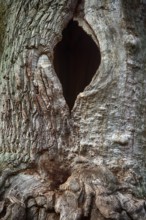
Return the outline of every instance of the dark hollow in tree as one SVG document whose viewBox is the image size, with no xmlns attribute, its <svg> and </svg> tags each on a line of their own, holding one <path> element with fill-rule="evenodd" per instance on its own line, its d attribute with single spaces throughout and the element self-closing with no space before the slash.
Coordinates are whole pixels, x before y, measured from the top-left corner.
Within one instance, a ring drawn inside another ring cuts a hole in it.
<svg viewBox="0 0 146 220">
<path fill-rule="evenodd" d="M 59 78 L 63 88 L 63 93 L 67 103 L 71 111 L 74 104 L 76 98 L 79 93 L 83 91 L 85 87 L 89 84 L 93 76 L 98 68 L 100 64 L 101 58 L 100 51 L 98 47 L 91 37 L 79 26 L 77 21 L 71 20 L 63 31 L 62 36 L 63 34 L 62 40 L 58 43 L 54 49 L 54 67 L 57 74 Z"/>
</svg>

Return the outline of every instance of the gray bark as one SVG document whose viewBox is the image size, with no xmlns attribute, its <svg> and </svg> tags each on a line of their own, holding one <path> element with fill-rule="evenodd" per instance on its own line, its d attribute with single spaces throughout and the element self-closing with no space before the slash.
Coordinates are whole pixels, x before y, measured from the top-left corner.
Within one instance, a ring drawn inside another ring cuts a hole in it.
<svg viewBox="0 0 146 220">
<path fill-rule="evenodd" d="M 102 1 L 86 0 L 82 1 L 72 0 L 0 0 L 0 39 L 1 43 L 0 50 L 0 94 L 0 169 L 1 173 L 0 182 L 0 219 L 5 220 L 9 219 L 70 220 L 87 219 L 94 220 L 114 219 L 121 220 L 146 220 L 146 206 L 145 202 L 146 190 L 145 156 L 146 142 L 146 76 L 145 72 L 146 42 L 145 26 L 146 18 L 146 0 L 127 1 L 123 0 L 111 1 Z M 62 38 L 62 32 L 71 19 L 77 20 L 80 26 L 89 34 L 100 49 L 101 55 L 101 63 L 90 83 L 77 97 L 71 113 L 64 97 L 62 86 L 53 67 L 54 48 Z"/>
</svg>

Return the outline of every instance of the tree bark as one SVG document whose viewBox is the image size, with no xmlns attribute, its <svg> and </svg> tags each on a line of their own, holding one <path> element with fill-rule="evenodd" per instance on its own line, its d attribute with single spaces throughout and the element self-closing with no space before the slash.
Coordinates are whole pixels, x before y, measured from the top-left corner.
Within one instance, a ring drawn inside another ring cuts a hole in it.
<svg viewBox="0 0 146 220">
<path fill-rule="evenodd" d="M 146 145 L 146 76 L 145 72 L 146 66 L 146 36 L 145 32 L 146 12 L 146 0 L 119 0 L 115 1 L 73 0 L 0 0 L 0 73 L 0 115 L 0 170 L 1 174 L 0 181 L 0 219 L 55 220 L 81 220 L 85 219 L 96 220 L 114 219 L 119 220 L 146 220 L 146 205 L 145 201 L 146 191 L 146 175 L 145 171 Z M 63 87 L 54 66 L 55 47 L 62 39 L 63 31 L 71 20 L 77 21 L 80 28 L 90 36 L 100 51 L 101 61 L 98 69 L 90 82 L 76 98 L 73 108 L 69 108 L 63 93 Z"/>
</svg>

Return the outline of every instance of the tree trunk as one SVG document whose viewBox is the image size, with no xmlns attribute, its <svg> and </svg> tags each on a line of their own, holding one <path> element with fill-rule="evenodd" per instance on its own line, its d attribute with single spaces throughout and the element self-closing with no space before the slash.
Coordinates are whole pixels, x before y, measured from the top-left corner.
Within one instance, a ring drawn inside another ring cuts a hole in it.
<svg viewBox="0 0 146 220">
<path fill-rule="evenodd" d="M 0 219 L 39 220 L 103 220 L 107 219 L 126 220 L 146 220 L 146 206 L 145 202 L 146 190 L 146 175 L 145 171 L 146 147 L 146 76 L 145 72 L 146 66 L 146 33 L 145 29 L 146 15 L 146 0 L 119 0 L 115 1 L 73 0 L 0 0 L 0 73 L 0 111 L 1 115 L 0 120 Z"/>
</svg>

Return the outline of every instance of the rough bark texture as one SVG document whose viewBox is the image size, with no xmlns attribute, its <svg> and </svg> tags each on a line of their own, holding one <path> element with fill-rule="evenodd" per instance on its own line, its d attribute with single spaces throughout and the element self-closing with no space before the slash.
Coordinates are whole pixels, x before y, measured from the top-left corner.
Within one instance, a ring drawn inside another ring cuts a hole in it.
<svg viewBox="0 0 146 220">
<path fill-rule="evenodd" d="M 1 173 L 0 182 L 0 219 L 55 220 L 103 220 L 107 219 L 126 220 L 146 220 L 146 206 L 145 202 L 146 190 L 146 175 L 145 171 L 146 145 L 146 76 L 145 72 L 146 66 L 146 0 L 116 0 L 102 1 L 86 0 L 82 1 L 72 0 L 0 0 L 0 39 L 1 43 L 0 50 L 0 93 L 0 169 Z M 101 64 L 91 82 L 77 97 L 71 113 L 63 96 L 62 86 L 55 72 L 53 64 L 54 48 L 61 39 L 63 30 L 71 19 L 77 20 L 80 26 L 89 34 L 100 49 L 101 55 Z"/>
</svg>

